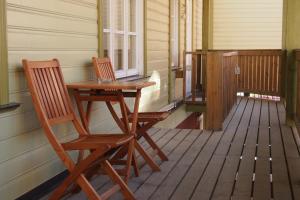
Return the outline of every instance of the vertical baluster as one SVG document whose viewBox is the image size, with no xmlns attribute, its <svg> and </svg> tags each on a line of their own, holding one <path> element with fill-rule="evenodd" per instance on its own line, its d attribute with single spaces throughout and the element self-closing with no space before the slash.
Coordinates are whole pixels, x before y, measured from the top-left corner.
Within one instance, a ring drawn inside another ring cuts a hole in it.
<svg viewBox="0 0 300 200">
<path fill-rule="evenodd" d="M 253 65 L 252 67 L 253 61 L 252 63 L 253 56 L 251 55 L 249 55 L 248 60 L 249 74 L 249 91 L 253 91 Z"/>
<path fill-rule="evenodd" d="M 277 56 L 273 56 L 273 80 L 272 78 L 273 82 L 272 84 L 273 86 L 273 92 L 278 95 L 281 95 L 279 94 L 278 93 L 278 87 L 277 89 L 278 81 L 277 77 L 278 65 L 278 56 L 276 55 Z"/>
</svg>

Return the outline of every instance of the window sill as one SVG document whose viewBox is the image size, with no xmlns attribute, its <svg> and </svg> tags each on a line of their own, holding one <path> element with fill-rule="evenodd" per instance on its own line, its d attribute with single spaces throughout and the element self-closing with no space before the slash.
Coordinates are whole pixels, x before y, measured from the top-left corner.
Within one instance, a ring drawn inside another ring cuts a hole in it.
<svg viewBox="0 0 300 200">
<path fill-rule="evenodd" d="M 14 103 L 3 104 L 5 105 L 0 105 L 0 113 L 8 112 L 12 111 L 16 109 L 20 106 L 20 103 L 18 103 L 12 102 Z"/>
<path fill-rule="evenodd" d="M 176 71 L 181 70 L 183 69 L 179 66 L 172 66 L 171 69 L 172 71 Z"/>
<path fill-rule="evenodd" d="M 149 78 L 150 76 L 135 75 L 133 76 L 131 76 L 117 79 L 118 81 L 125 82 L 129 82 L 141 80 L 145 80 Z"/>
</svg>

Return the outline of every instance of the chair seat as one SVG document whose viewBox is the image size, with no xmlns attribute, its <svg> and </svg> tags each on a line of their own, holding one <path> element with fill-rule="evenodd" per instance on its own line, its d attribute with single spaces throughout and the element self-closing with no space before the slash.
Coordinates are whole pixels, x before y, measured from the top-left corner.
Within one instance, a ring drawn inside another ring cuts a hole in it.
<svg viewBox="0 0 300 200">
<path fill-rule="evenodd" d="M 169 112 L 139 112 L 138 115 L 138 122 L 142 122 L 157 121 L 161 121 L 167 118 L 170 114 Z M 131 123 L 133 116 L 131 113 L 128 117 L 128 118 Z"/>
<path fill-rule="evenodd" d="M 124 134 L 92 134 L 94 135 L 81 136 L 78 138 L 68 142 L 62 144 L 63 148 L 67 150 L 85 150 L 96 149 L 100 147 L 105 147 L 114 148 L 129 142 L 133 137 L 132 135 Z"/>
</svg>

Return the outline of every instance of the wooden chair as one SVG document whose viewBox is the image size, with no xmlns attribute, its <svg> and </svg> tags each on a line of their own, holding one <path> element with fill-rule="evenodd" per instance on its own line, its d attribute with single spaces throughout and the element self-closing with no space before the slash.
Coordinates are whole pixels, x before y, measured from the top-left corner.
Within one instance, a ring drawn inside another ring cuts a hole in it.
<svg viewBox="0 0 300 200">
<path fill-rule="evenodd" d="M 169 116 L 169 112 L 139 112 L 138 115 L 137 136 L 136 135 L 137 139 L 144 137 L 154 151 L 155 155 L 157 155 L 164 161 L 168 160 L 167 156 L 164 153 L 152 139 L 148 133 L 146 132 L 154 125 L 160 121 L 164 120 L 165 119 Z M 95 70 L 97 78 L 104 80 L 109 80 L 116 81 L 116 79 L 111 62 L 109 58 L 100 58 L 92 57 L 94 69 Z M 128 118 L 129 121 L 132 122 L 132 114 L 129 108 L 126 105 L 127 112 L 129 113 Z M 126 153 L 124 152 L 117 155 L 119 156 L 123 154 L 122 156 Z"/>
<path fill-rule="evenodd" d="M 50 61 L 31 61 L 23 60 L 23 66 L 25 70 L 29 88 L 37 114 L 46 135 L 50 143 L 58 156 L 62 161 L 69 172 L 69 175 L 53 193 L 49 199 L 57 199 L 61 198 L 70 186 L 78 184 L 80 188 L 84 191 L 89 199 L 106 199 L 112 194 L 120 189 L 125 199 L 134 199 L 133 194 L 126 184 L 118 174 L 112 167 L 108 160 L 111 151 L 123 145 L 129 145 L 129 152 L 127 158 L 127 177 L 129 177 L 133 146 L 134 142 L 133 135 L 125 134 L 90 134 L 86 132 L 77 118 L 71 105 L 71 101 L 68 94 L 63 78 L 60 66 L 59 61 L 55 59 Z M 116 185 L 111 188 L 100 196 L 92 187 L 85 175 L 91 169 L 96 165 L 101 168 L 112 180 Z M 53 131 L 52 126 L 67 122 L 71 122 L 79 134 L 77 138 L 70 141 L 61 143 Z M 84 158 L 80 158 L 77 163 L 73 162 L 67 151 L 72 151 L 77 150 L 82 151 L 87 150 L 91 153 Z"/>
</svg>

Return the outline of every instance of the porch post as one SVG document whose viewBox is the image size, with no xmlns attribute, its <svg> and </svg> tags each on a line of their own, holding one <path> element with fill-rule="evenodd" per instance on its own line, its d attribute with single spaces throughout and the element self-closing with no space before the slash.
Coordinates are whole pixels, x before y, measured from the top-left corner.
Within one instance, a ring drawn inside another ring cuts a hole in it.
<svg viewBox="0 0 300 200">
<path fill-rule="evenodd" d="M 213 0 L 203 0 L 203 5 L 202 9 L 203 9 L 202 28 L 202 50 L 206 50 L 214 48 L 213 47 L 213 20 L 212 22 L 213 16 Z"/>
<path fill-rule="evenodd" d="M 287 122 L 289 125 L 295 120 L 296 106 L 296 94 L 297 96 L 296 85 L 297 77 L 296 72 L 297 72 L 295 56 L 293 52 L 294 49 L 300 48 L 300 26 L 299 28 L 300 20 L 300 14 L 299 12 L 300 8 L 300 4 L 299 0 L 284 0 L 283 23 L 284 24 L 283 29 L 283 47 L 287 49 L 287 64 L 286 87 L 286 102 L 287 118 Z"/>
<path fill-rule="evenodd" d="M 9 100 L 8 85 L 8 57 L 7 38 L 7 31 L 6 12 L 6 0 L 0 0 L 0 105 L 8 104 Z"/>
</svg>

